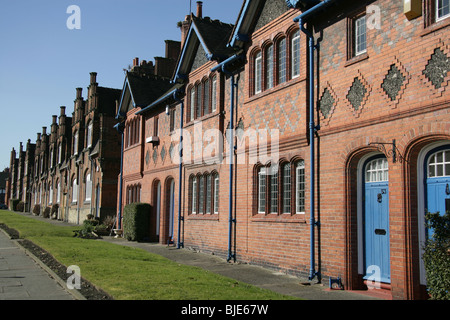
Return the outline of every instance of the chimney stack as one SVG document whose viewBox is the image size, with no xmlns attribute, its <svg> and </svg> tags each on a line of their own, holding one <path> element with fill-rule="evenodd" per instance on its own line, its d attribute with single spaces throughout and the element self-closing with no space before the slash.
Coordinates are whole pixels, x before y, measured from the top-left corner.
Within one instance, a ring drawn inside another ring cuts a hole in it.
<svg viewBox="0 0 450 320">
<path fill-rule="evenodd" d="M 43 127 L 42 130 L 43 128 L 42 134 L 43 136 L 47 134 L 47 127 Z"/>
<path fill-rule="evenodd" d="M 76 93 L 77 91 L 76 97 L 77 99 L 81 99 L 82 97 L 82 88 L 76 88 Z"/>
<path fill-rule="evenodd" d="M 57 115 L 53 115 L 52 118 L 53 121 L 52 124 L 56 124 L 57 122 Z"/>
<path fill-rule="evenodd" d="M 37 133 L 37 141 L 41 140 L 41 133 Z"/>
<path fill-rule="evenodd" d="M 202 18 L 202 14 L 203 2 L 201 1 L 197 1 L 197 15 L 196 13 L 197 18 Z"/>
<path fill-rule="evenodd" d="M 60 116 L 65 116 L 65 112 L 66 108 L 65 106 L 61 106 L 60 108 L 61 112 L 60 111 Z"/>
<path fill-rule="evenodd" d="M 185 15 L 185 20 L 181 22 L 180 28 L 181 30 L 181 48 L 183 48 L 185 42 L 189 31 L 191 20 L 191 15 L 187 15 L 186 17 Z"/>
<path fill-rule="evenodd" d="M 97 73 L 95 72 L 91 72 L 90 75 L 90 82 L 91 84 L 95 84 L 96 82 Z"/>
<path fill-rule="evenodd" d="M 139 66 L 139 59 L 137 56 L 133 61 L 133 67 Z"/>
</svg>

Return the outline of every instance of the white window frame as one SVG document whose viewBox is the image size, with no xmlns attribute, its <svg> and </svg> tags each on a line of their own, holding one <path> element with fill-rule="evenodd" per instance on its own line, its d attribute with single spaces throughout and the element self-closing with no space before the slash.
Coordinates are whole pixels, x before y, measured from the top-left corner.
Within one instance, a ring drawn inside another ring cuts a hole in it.
<svg viewBox="0 0 450 320">
<path fill-rule="evenodd" d="M 370 161 L 366 166 L 365 171 L 365 182 L 368 183 L 385 182 L 389 181 L 389 167 L 388 162 L 386 158 L 381 158 Z"/>
<path fill-rule="evenodd" d="M 190 94 L 190 107 L 191 105 L 190 112 L 190 121 L 194 121 L 195 117 L 196 105 L 195 98 L 196 96 L 195 91 L 195 87 L 192 87 Z"/>
<path fill-rule="evenodd" d="M 274 67 L 273 60 L 274 62 L 273 51 L 273 45 L 271 45 L 266 48 L 266 89 L 270 89 L 274 87 L 274 76 L 273 78 L 274 72 Z"/>
<path fill-rule="evenodd" d="M 74 135 L 74 138 L 73 155 L 77 155 L 78 153 L 78 145 L 79 133 L 77 130 Z"/>
<path fill-rule="evenodd" d="M 281 84 L 287 81 L 287 76 L 286 55 L 286 38 L 282 38 L 278 43 L 278 53 L 277 58 L 278 72 L 278 84 Z"/>
<path fill-rule="evenodd" d="M 212 112 L 216 112 L 217 110 L 217 87 L 216 89 L 217 81 L 217 76 L 214 76 L 212 83 L 212 104 L 211 109 L 212 107 Z"/>
<path fill-rule="evenodd" d="M 445 8 L 450 8 L 450 0 L 436 0 L 435 4 L 436 10 L 436 22 L 443 20 L 449 17 L 450 17 L 450 9 L 449 12 L 440 16 L 440 11 L 442 11 L 444 7 Z"/>
<path fill-rule="evenodd" d="M 78 201 L 78 182 L 76 178 L 73 180 L 72 187 L 72 203 L 77 203 Z"/>
<path fill-rule="evenodd" d="M 204 177 L 203 175 L 199 177 L 199 191 L 198 195 L 199 195 L 198 205 L 199 207 L 198 212 L 199 214 L 203 214 L 204 212 L 204 204 L 205 198 L 204 181 Z"/>
<path fill-rule="evenodd" d="M 358 56 L 367 52 L 367 34 L 366 19 L 366 15 L 362 15 L 364 16 L 359 17 L 354 20 L 354 44 L 355 56 Z"/>
<path fill-rule="evenodd" d="M 296 214 L 305 214 L 305 165 L 304 161 L 299 161 L 296 165 L 296 188 L 295 192 L 296 202 Z M 301 203 L 302 201 L 303 199 L 303 203 Z"/>
<path fill-rule="evenodd" d="M 428 178 L 434 178 L 449 177 L 450 175 L 450 150 L 446 149 L 448 150 L 443 150 L 436 152 L 431 155 L 430 155 L 427 166 L 427 174 Z M 442 173 L 439 173 L 438 167 L 442 167 Z M 433 169 L 434 172 L 431 176 L 431 167 L 435 167 Z M 441 160 L 438 159 L 439 155 L 441 156 Z"/>
<path fill-rule="evenodd" d="M 49 199 L 48 204 L 51 205 L 53 204 L 53 186 L 50 186 L 49 189 Z"/>
<path fill-rule="evenodd" d="M 90 202 L 92 198 L 92 182 L 91 175 L 89 172 L 86 176 L 85 193 L 85 202 Z"/>
<path fill-rule="evenodd" d="M 300 32 L 298 29 L 293 35 L 293 37 L 291 43 L 292 52 L 291 57 L 291 69 L 292 79 L 296 78 L 300 76 Z"/>
<path fill-rule="evenodd" d="M 262 91 L 262 54 L 260 50 L 255 56 L 254 68 L 255 68 L 254 74 L 255 86 L 255 94 L 261 93 Z"/>
<path fill-rule="evenodd" d="M 266 214 L 266 188 L 267 187 L 266 180 L 266 176 L 267 170 L 264 166 L 259 169 L 258 176 L 258 213 Z"/>
<path fill-rule="evenodd" d="M 60 200 L 61 196 L 60 198 L 61 190 L 61 183 L 59 180 L 57 187 L 57 201 L 58 205 L 60 202 Z"/>
<path fill-rule="evenodd" d="M 269 210 L 271 214 L 277 214 L 278 212 L 278 204 L 279 188 L 278 179 L 279 175 L 277 170 L 276 172 L 272 172 L 272 174 L 270 177 L 270 210 Z"/>
<path fill-rule="evenodd" d="M 92 146 L 93 140 L 93 123 L 91 120 L 88 125 L 87 140 L 87 146 L 88 148 Z"/>
<path fill-rule="evenodd" d="M 212 189 L 212 178 L 211 174 L 208 174 L 206 177 L 206 208 L 205 210 L 206 214 L 211 214 L 211 207 Z"/>
<path fill-rule="evenodd" d="M 213 209 L 214 214 L 218 214 L 219 210 L 219 176 L 220 175 L 216 174 L 214 180 L 214 211 Z"/>
<path fill-rule="evenodd" d="M 58 164 L 61 164 L 62 160 L 62 143 L 60 143 L 58 147 L 58 154 L 59 152 L 58 157 Z"/>
<path fill-rule="evenodd" d="M 197 194 L 197 178 L 195 175 L 192 180 L 192 214 L 197 214 L 197 201 L 198 203 Z"/>
<path fill-rule="evenodd" d="M 291 171 L 291 163 L 287 163 L 283 165 L 283 184 L 282 205 L 282 213 L 285 214 L 290 214 L 291 212 L 291 194 L 292 190 Z"/>
</svg>

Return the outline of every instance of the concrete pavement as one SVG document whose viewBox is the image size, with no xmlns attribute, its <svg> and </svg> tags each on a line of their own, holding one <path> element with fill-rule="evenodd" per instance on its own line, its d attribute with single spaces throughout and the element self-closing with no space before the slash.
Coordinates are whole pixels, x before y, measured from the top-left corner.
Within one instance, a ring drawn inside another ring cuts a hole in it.
<svg viewBox="0 0 450 320">
<path fill-rule="evenodd" d="M 75 300 L 74 296 L 65 290 L 55 279 L 51 278 L 48 272 L 41 267 L 29 256 L 25 252 L 19 245 L 2 231 L 0 231 L 0 300 Z"/>
</svg>

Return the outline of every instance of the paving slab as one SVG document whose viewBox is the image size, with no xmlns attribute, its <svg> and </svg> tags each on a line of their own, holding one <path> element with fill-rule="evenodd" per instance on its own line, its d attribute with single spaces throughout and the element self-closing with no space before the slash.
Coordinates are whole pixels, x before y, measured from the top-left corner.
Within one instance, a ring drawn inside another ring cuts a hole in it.
<svg viewBox="0 0 450 320">
<path fill-rule="evenodd" d="M 11 240 L 4 232 L 0 231 L 0 300 L 75 300 L 74 296 L 67 291 L 29 256 L 19 246 L 15 240 Z"/>
</svg>

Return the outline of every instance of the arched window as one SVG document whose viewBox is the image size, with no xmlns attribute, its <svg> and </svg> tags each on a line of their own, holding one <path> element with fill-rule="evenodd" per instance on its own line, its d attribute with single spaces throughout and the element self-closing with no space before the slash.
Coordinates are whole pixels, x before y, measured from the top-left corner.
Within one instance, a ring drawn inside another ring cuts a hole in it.
<svg viewBox="0 0 450 320">
<path fill-rule="evenodd" d="M 85 191 L 85 200 L 86 202 L 90 202 L 92 197 L 92 185 L 91 174 L 89 173 L 88 172 L 86 176 Z"/>
<path fill-rule="evenodd" d="M 219 177 L 218 173 L 215 173 L 214 176 L 214 193 L 213 208 L 213 212 L 214 214 L 218 214 L 219 212 Z"/>
<path fill-rule="evenodd" d="M 290 214 L 291 212 L 291 164 L 289 163 L 285 163 L 287 164 L 283 164 L 282 168 L 283 184 L 282 189 L 283 187 L 282 202 L 283 207 L 282 209 L 282 213 L 286 213 Z"/>
<path fill-rule="evenodd" d="M 256 214 L 300 214 L 304 213 L 305 203 L 305 170 L 304 161 L 283 162 L 278 166 L 272 165 L 271 167 L 261 166 L 257 168 L 255 180 L 256 188 Z M 295 200 L 295 207 L 293 204 Z"/>
<path fill-rule="evenodd" d="M 291 77 L 294 78 L 298 77 L 300 74 L 300 31 L 298 30 L 292 34 L 291 45 Z"/>
<path fill-rule="evenodd" d="M 304 214 L 305 212 L 305 164 L 303 160 L 301 160 L 296 163 L 295 169 L 296 191 L 295 195 L 296 209 L 296 214 Z"/>
<path fill-rule="evenodd" d="M 78 153 L 78 145 L 79 133 L 77 130 L 74 135 L 73 144 L 73 155 L 77 155 Z"/>
<path fill-rule="evenodd" d="M 262 90 L 262 56 L 261 51 L 259 51 L 255 54 L 254 63 L 254 93 L 257 94 L 261 92 Z"/>
<path fill-rule="evenodd" d="M 286 65 L 286 38 L 282 38 L 278 43 L 277 49 L 278 49 L 277 59 L 278 73 L 278 84 L 280 84 L 286 82 L 287 78 Z"/>
<path fill-rule="evenodd" d="M 210 113 L 210 84 L 209 79 L 206 79 L 203 84 L 204 90 L 204 96 L 203 101 L 204 99 L 203 106 L 203 115 L 206 115 Z"/>
<path fill-rule="evenodd" d="M 77 203 L 78 199 L 78 183 L 76 177 L 73 181 L 72 186 L 72 203 Z"/>
<path fill-rule="evenodd" d="M 450 150 L 442 150 L 444 151 L 439 151 L 433 154 L 429 157 L 428 166 L 428 178 L 446 177 L 450 177 Z"/>
<path fill-rule="evenodd" d="M 88 148 L 92 146 L 93 142 L 93 122 L 89 120 L 87 128 L 87 132 L 86 145 Z"/>
<path fill-rule="evenodd" d="M 274 63 L 273 65 L 274 58 L 274 54 L 273 45 L 269 45 L 265 50 L 265 67 L 266 81 L 265 85 L 266 89 L 271 89 L 274 85 Z"/>
</svg>

